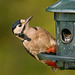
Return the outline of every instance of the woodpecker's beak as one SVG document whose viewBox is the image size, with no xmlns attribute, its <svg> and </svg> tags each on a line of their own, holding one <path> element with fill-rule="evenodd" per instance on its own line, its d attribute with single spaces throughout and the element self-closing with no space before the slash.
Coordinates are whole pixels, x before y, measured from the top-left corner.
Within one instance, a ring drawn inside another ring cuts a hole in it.
<svg viewBox="0 0 75 75">
<path fill-rule="evenodd" d="M 29 18 L 25 20 L 25 25 L 31 20 L 33 16 L 30 16 Z"/>
</svg>

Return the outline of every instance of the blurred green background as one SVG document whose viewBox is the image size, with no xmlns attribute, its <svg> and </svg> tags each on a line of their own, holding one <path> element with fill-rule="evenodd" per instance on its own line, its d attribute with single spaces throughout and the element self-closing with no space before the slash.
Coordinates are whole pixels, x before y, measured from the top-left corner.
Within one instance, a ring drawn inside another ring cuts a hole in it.
<svg viewBox="0 0 75 75">
<path fill-rule="evenodd" d="M 65 70 L 61 71 L 62 70 L 57 70 L 57 72 L 56 73 L 52 71 L 50 67 L 39 62 L 29 55 L 25 50 L 23 46 L 21 41 L 13 35 L 11 30 L 12 26 L 13 23 L 18 20 L 23 18 L 24 19 L 28 18 L 30 16 L 34 16 L 30 23 L 30 25 L 34 27 L 35 26 L 40 26 L 44 28 L 48 31 L 55 37 L 55 26 L 54 17 L 54 13 L 46 12 L 45 9 L 52 4 L 58 0 L 0 0 L 0 75 L 74 75 L 75 73 L 74 69 L 73 71 L 67 70 L 69 71 Z"/>
</svg>

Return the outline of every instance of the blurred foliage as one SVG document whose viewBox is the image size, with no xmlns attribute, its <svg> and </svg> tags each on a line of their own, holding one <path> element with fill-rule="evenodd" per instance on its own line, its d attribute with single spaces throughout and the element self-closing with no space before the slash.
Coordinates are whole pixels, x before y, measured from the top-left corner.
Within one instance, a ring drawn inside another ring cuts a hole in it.
<svg viewBox="0 0 75 75">
<path fill-rule="evenodd" d="M 0 75 L 51 75 L 49 74 L 55 75 L 53 74 L 58 75 L 70 75 L 75 73 L 75 71 L 63 71 L 57 70 L 57 72 L 56 73 L 52 71 L 50 67 L 41 63 L 37 61 L 26 52 L 22 44 L 22 42 L 13 35 L 12 32 L 11 27 L 12 29 L 12 24 L 16 21 L 23 18 L 24 19 L 28 18 L 30 16 L 34 16 L 30 23 L 30 25 L 34 27 L 35 26 L 40 26 L 44 28 L 48 31 L 55 37 L 55 26 L 54 17 L 54 13 L 47 12 L 45 11 L 46 7 L 47 7 L 57 1 L 58 0 L 0 0 Z"/>
</svg>

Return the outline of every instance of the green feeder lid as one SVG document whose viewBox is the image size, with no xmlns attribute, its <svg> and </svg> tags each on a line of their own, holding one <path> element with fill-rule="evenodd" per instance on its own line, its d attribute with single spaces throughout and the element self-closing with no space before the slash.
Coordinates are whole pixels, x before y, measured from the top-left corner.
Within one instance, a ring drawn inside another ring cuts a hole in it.
<svg viewBox="0 0 75 75">
<path fill-rule="evenodd" d="M 75 13 L 75 0 L 59 0 L 59 1 L 52 5 L 47 8 L 46 11 L 53 12 L 58 12 L 71 13 Z"/>
</svg>

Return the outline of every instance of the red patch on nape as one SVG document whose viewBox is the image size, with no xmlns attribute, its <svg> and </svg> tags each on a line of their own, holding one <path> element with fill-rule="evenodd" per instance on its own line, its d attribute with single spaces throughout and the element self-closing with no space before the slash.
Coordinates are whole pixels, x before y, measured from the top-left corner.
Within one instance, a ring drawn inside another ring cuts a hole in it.
<svg viewBox="0 0 75 75">
<path fill-rule="evenodd" d="M 57 68 L 56 63 L 57 62 L 49 61 L 47 60 L 45 63 L 50 66 L 55 67 L 53 68 Z"/>
<path fill-rule="evenodd" d="M 56 46 L 52 46 L 45 51 L 48 53 L 53 52 L 51 53 L 56 53 L 57 49 Z"/>
</svg>

